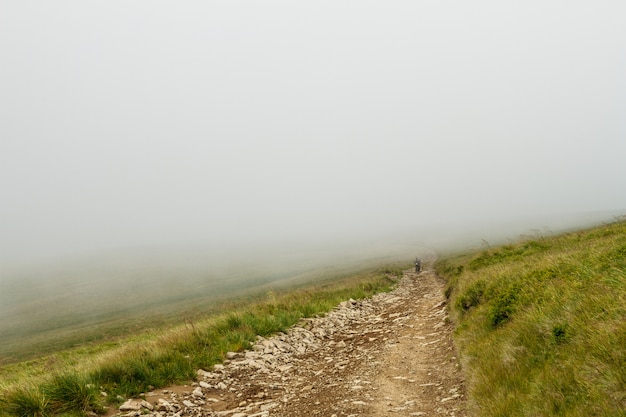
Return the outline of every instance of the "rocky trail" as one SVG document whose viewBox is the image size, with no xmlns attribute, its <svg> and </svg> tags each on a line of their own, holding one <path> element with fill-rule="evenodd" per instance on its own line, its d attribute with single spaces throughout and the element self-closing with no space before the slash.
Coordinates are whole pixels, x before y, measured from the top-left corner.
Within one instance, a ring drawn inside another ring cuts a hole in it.
<svg viewBox="0 0 626 417">
<path fill-rule="evenodd" d="M 188 386 L 179 386 L 147 393 L 142 400 L 128 400 L 116 413 L 129 417 L 150 414 L 154 417 L 222 417 L 369 416 L 466 416 L 464 384 L 452 339 L 452 325 L 448 323 L 442 281 L 432 270 L 419 273 L 407 271 L 393 292 L 375 295 L 372 299 L 344 302 L 324 317 L 304 320 L 286 333 L 259 339 L 251 351 L 228 354 L 228 361 L 209 370 L 199 370 L 197 382 Z"/>
</svg>

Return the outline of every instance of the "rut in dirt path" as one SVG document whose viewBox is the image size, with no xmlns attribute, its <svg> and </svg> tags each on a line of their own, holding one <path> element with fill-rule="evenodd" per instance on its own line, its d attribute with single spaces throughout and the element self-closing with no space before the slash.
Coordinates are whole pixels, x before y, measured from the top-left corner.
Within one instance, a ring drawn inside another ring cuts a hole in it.
<svg viewBox="0 0 626 417">
<path fill-rule="evenodd" d="M 344 302 L 324 317 L 305 320 L 287 332 L 266 339 L 261 337 L 251 351 L 229 354 L 229 360 L 210 371 L 198 371 L 199 382 L 187 387 L 176 387 L 149 393 L 144 402 L 129 401 L 124 409 L 129 411 L 128 415 L 149 411 L 155 417 L 209 416 L 241 417 L 354 416 L 466 416 L 464 385 L 452 340 L 452 326 L 447 322 L 442 280 L 433 271 L 415 272 L 407 271 L 394 291 L 377 295 L 367 300 Z"/>
<path fill-rule="evenodd" d="M 374 383 L 379 389 L 371 416 L 384 416 L 392 412 L 398 415 L 423 416 L 437 415 L 466 416 L 464 400 L 465 393 L 464 382 L 452 337 L 453 328 L 447 318 L 447 312 L 443 292 L 445 283 L 432 272 L 428 271 L 416 276 L 408 286 L 403 302 L 407 317 L 397 335 L 396 343 L 390 342 L 383 347 L 380 371 Z"/>
</svg>

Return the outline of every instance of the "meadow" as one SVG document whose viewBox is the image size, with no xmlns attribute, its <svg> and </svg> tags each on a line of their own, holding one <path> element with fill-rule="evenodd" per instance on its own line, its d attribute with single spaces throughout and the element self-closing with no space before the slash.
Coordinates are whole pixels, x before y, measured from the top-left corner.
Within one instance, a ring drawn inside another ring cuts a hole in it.
<svg viewBox="0 0 626 417">
<path fill-rule="evenodd" d="M 207 279 L 206 271 L 182 282 L 161 265 L 132 283 L 136 288 L 120 292 L 121 281 L 103 280 L 92 298 L 89 288 L 80 288 L 80 281 L 64 275 L 67 284 L 86 297 L 62 291 L 50 281 L 38 289 L 38 303 L 18 303 L 20 295 L 29 296 L 27 279 L 13 289 L 13 318 L 27 310 L 51 321 L 47 324 L 36 320 L 24 328 L 2 324 L 4 363 L 0 363 L 0 416 L 43 417 L 58 415 L 73 416 L 102 412 L 105 406 L 156 387 L 193 380 L 196 370 L 221 362 L 227 352 L 246 349 L 257 336 L 283 331 L 304 318 L 326 313 L 344 299 L 369 297 L 377 292 L 390 290 L 409 265 L 389 256 L 371 254 L 355 259 L 344 258 L 324 263 L 302 258 L 266 266 L 248 259 L 233 270 L 221 269 L 217 279 Z M 467 377 L 469 411 L 478 416 L 626 416 L 626 221 L 622 220 L 589 229 L 555 235 L 537 233 L 508 244 L 491 247 L 485 240 L 481 249 L 441 257 L 435 264 L 436 271 L 447 281 L 446 296 L 463 371 Z M 54 309 L 55 302 L 65 304 L 66 308 Z"/>
<path fill-rule="evenodd" d="M 83 415 L 88 412 L 100 413 L 108 403 L 118 403 L 122 398 L 137 395 L 149 389 L 193 380 L 197 369 L 208 368 L 224 359 L 227 351 L 239 351 L 250 346 L 258 335 L 266 335 L 285 330 L 303 318 L 325 313 L 342 301 L 351 298 L 358 299 L 391 289 L 395 281 L 410 264 L 395 262 L 386 256 L 375 256 L 368 260 L 335 262 L 325 265 L 319 261 L 284 263 L 282 269 L 255 267 L 238 271 L 238 275 L 224 275 L 221 287 L 214 281 L 201 285 L 202 281 L 192 281 L 192 291 L 171 291 L 172 297 L 159 297 L 149 289 L 133 293 L 148 299 L 121 310 L 103 308 L 99 314 L 84 314 L 98 309 L 88 303 L 56 311 L 48 301 L 63 297 L 63 292 L 56 291 L 39 301 L 38 305 L 54 317 L 68 317 L 66 321 L 42 332 L 43 325 L 38 321 L 22 329 L 23 339 L 19 332 L 11 334 L 5 330 L 12 338 L 4 342 L 4 352 L 14 352 L 12 358 L 0 366 L 0 414 L 15 416 Z M 29 347 L 20 351 L 20 345 Z M 106 399 L 100 392 L 107 392 Z"/>
<path fill-rule="evenodd" d="M 626 222 L 622 220 L 591 229 L 554 236 L 527 236 L 515 243 L 447 257 L 437 261 L 436 269 L 448 282 L 446 293 L 456 327 L 456 341 L 468 381 L 470 405 L 475 416 L 626 416 Z"/>
<path fill-rule="evenodd" d="M 286 289 L 341 278 L 359 271 L 414 256 L 415 246 L 384 248 L 346 247 L 326 245 L 328 247 L 176 248 L 170 250 L 117 252 L 90 258 L 17 268 L 1 267 L 0 283 L 0 366 L 37 358 L 72 348 L 87 348 L 91 344 L 105 343 L 151 329 L 159 331 L 180 323 L 198 321 L 225 308 L 230 300 L 254 297 L 276 289 Z"/>
</svg>

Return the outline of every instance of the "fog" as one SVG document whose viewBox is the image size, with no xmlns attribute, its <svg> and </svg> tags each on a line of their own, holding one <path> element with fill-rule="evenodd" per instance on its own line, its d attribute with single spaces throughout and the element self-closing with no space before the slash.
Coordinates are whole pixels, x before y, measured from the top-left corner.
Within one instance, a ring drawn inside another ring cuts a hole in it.
<svg viewBox="0 0 626 417">
<path fill-rule="evenodd" d="M 626 3 L 619 1 L 537 1 L 515 2 L 483 1 L 284 1 L 173 2 L 145 1 L 109 1 L 1 2 L 0 23 L 0 263 L 6 267 L 134 251 L 206 248 L 230 252 L 234 262 L 261 248 L 351 248 L 383 248 L 386 253 L 399 244 L 409 254 L 411 239 L 424 247 L 458 239 L 508 238 L 528 230 L 572 226 L 626 212 Z"/>
</svg>

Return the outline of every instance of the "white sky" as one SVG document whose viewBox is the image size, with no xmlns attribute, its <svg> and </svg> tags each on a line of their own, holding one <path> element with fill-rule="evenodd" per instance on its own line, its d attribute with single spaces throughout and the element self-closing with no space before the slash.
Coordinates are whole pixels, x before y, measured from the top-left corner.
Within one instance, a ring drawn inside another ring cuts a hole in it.
<svg viewBox="0 0 626 417">
<path fill-rule="evenodd" d="M 319 240 L 370 235 L 393 231 L 592 211 L 626 209 L 626 3 L 622 1 L 213 1 L 0 1 L 0 260 L 7 261 L 123 247 L 209 242 L 274 242 L 284 239 Z"/>
</svg>

